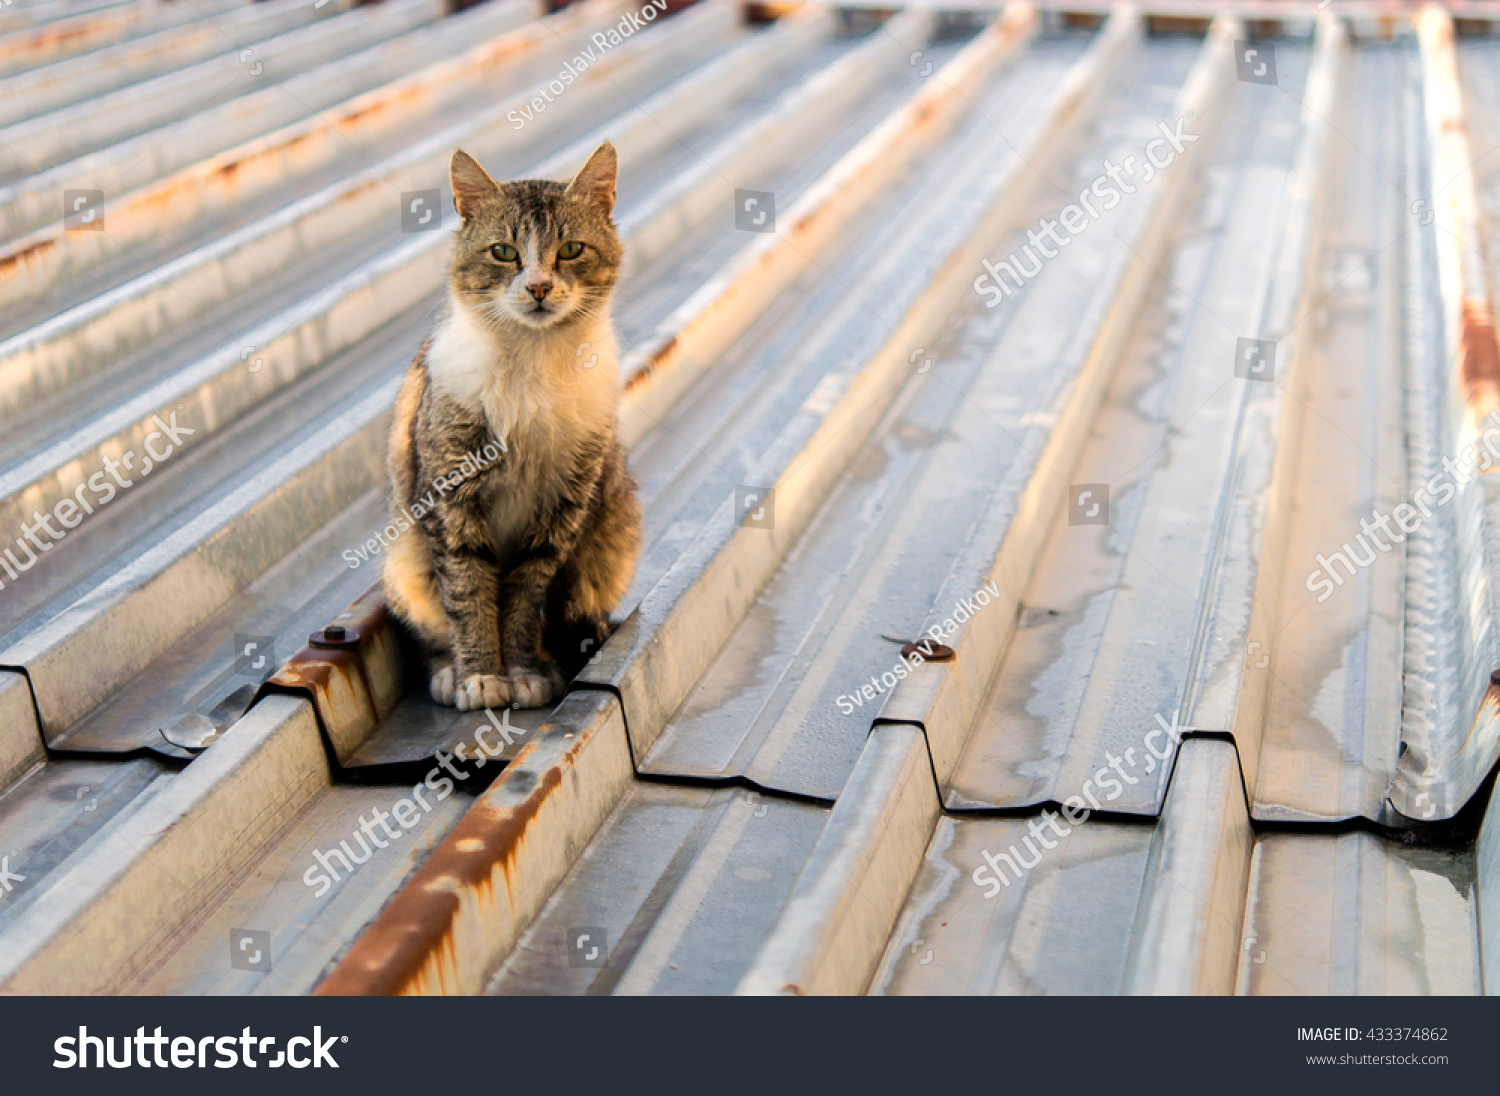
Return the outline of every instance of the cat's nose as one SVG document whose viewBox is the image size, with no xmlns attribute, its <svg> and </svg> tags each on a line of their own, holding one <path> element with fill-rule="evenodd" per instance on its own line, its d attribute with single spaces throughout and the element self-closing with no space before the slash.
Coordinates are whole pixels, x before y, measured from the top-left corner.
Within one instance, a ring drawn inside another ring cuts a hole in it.
<svg viewBox="0 0 1500 1096">
<path fill-rule="evenodd" d="M 534 283 L 528 283 L 526 287 L 535 300 L 539 302 L 543 301 L 547 296 L 552 288 L 552 283 L 548 282 L 538 282 Z"/>
</svg>

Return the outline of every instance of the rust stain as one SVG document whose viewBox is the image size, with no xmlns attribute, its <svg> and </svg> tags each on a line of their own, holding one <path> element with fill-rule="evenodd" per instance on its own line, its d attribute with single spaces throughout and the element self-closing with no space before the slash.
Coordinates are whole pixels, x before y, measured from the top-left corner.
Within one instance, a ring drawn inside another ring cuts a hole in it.
<svg viewBox="0 0 1500 1096">
<path fill-rule="evenodd" d="M 747 23 L 754 25 L 761 25 L 775 22 L 786 15 L 796 10 L 797 4 L 765 2 L 757 2 L 753 1 L 744 5 L 744 17 Z"/>
<path fill-rule="evenodd" d="M 309 693 L 316 709 L 326 727 L 347 718 L 347 713 L 335 713 L 338 698 L 362 691 L 368 697 L 370 692 L 361 661 L 355 652 L 304 647 L 293 655 L 266 684 L 280 690 Z M 335 686 L 340 678 L 360 682 L 361 689 L 340 690 Z M 369 717 L 373 719 L 374 711 L 369 711 Z"/>
<path fill-rule="evenodd" d="M 1493 310 L 1486 302 L 1471 299 L 1464 302 L 1461 321 L 1461 379 L 1465 388 L 1468 407 L 1482 414 L 1500 405 L 1500 344 L 1497 339 Z"/>
<path fill-rule="evenodd" d="M 528 832 L 549 799 L 562 785 L 562 763 L 549 766 L 526 797 L 512 808 L 495 807 L 493 801 L 520 769 L 511 768 L 454 827 L 370 927 L 360 937 L 332 973 L 313 992 L 320 996 L 367 995 L 395 995 L 424 980 L 430 969 L 457 969 L 457 957 L 453 934 L 463 891 L 493 902 L 492 876 L 497 867 L 507 876 L 507 892 Z"/>
<path fill-rule="evenodd" d="M 395 93 L 384 96 L 368 104 L 341 114 L 333 122 L 338 129 L 352 129 L 368 120 L 393 111 L 402 106 L 409 107 L 431 97 L 437 86 L 433 83 L 422 83 L 417 85 L 404 87 Z"/>
<path fill-rule="evenodd" d="M 292 692 L 309 696 L 324 728 L 349 729 L 351 715 L 345 702 L 351 694 L 364 700 L 354 725 L 368 734 L 387 713 L 381 699 L 400 690 L 379 688 L 384 682 L 373 681 L 367 659 L 378 656 L 392 639 L 393 622 L 378 582 L 353 603 L 335 622 L 309 637 L 308 644 L 293 654 L 264 685 L 261 691 Z"/>
<path fill-rule="evenodd" d="M 1148 34 L 1155 35 L 1187 34 L 1201 37 L 1207 33 L 1210 21 L 1207 17 L 1179 15 L 1178 16 L 1156 15 L 1148 18 Z"/>
<path fill-rule="evenodd" d="M 312 131 L 302 132 L 270 148 L 261 149 L 249 156 L 227 161 L 202 170 L 196 170 L 171 184 L 153 187 L 130 204 L 130 212 L 156 211 L 176 215 L 176 208 L 184 198 L 190 198 L 207 186 L 232 196 L 243 177 L 248 177 L 253 170 L 268 164 L 273 165 L 284 158 L 297 156 L 304 147 L 320 143 L 329 144 L 329 127 L 325 126 Z M 275 185 L 276 179 L 266 179 L 265 186 Z M 123 216 L 125 211 L 116 211 L 115 216 Z"/>
<path fill-rule="evenodd" d="M 677 338 L 674 336 L 665 343 L 652 354 L 649 364 L 653 365 L 658 364 L 665 360 L 675 349 L 677 345 Z"/>
<path fill-rule="evenodd" d="M 24 52 L 40 51 L 48 47 L 68 46 L 74 44 L 84 44 L 112 28 L 88 24 L 60 29 L 43 30 L 28 41 Z"/>
<path fill-rule="evenodd" d="M 383 100 L 349 112 L 338 117 L 335 121 L 335 125 L 340 129 L 348 129 L 357 127 L 363 121 L 383 113 L 389 108 L 390 104 Z M 409 98 L 408 94 L 399 98 Z"/>
<path fill-rule="evenodd" d="M 645 363 L 637 368 L 624 382 L 624 390 L 628 393 L 646 386 L 659 367 L 675 352 L 678 342 L 677 336 L 673 336 L 654 352 Z"/>
<path fill-rule="evenodd" d="M 1487 751 L 1492 752 L 1495 747 L 1497 736 L 1500 731 L 1500 669 L 1491 673 L 1490 682 L 1482 699 L 1476 716 L 1467 735 L 1454 753 L 1459 754 L 1470 748 L 1476 737 L 1484 736 Z"/>
<path fill-rule="evenodd" d="M 55 249 L 58 241 L 57 235 L 53 235 L 30 244 L 10 254 L 0 258 L 0 281 L 32 266 L 40 259 Z"/>
<path fill-rule="evenodd" d="M 1064 26 L 1085 29 L 1096 29 L 1104 24 L 1105 16 L 1100 12 L 1062 12 L 1061 17 Z"/>
</svg>

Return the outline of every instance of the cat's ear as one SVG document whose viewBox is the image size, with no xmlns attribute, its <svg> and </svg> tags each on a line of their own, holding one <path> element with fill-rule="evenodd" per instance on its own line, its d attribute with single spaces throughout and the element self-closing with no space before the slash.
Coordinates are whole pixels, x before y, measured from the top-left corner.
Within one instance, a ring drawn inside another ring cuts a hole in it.
<svg viewBox="0 0 1500 1096">
<path fill-rule="evenodd" d="M 460 218 L 467 221 L 481 202 L 498 194 L 500 187 L 485 171 L 473 157 L 460 149 L 455 151 L 450 161 L 450 177 L 454 199 L 454 207 Z"/>
<path fill-rule="evenodd" d="M 617 173 L 617 154 L 612 144 L 608 140 L 599 146 L 567 187 L 567 196 L 596 202 L 606 214 L 611 213 L 614 205 Z"/>
</svg>

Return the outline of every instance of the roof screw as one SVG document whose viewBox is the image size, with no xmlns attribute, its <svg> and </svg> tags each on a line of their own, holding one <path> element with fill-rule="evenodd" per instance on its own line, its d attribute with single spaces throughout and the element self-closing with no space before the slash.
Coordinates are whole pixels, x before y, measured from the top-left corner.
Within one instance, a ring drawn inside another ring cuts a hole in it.
<svg viewBox="0 0 1500 1096">
<path fill-rule="evenodd" d="M 334 624 L 325 627 L 324 632 L 324 636 L 325 640 L 336 642 L 345 640 L 345 628 L 340 625 Z"/>
</svg>

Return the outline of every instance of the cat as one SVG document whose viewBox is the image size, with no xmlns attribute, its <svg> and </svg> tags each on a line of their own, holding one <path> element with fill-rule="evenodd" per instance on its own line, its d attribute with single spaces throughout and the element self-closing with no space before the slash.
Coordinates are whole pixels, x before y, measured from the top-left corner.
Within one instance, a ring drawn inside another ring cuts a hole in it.
<svg viewBox="0 0 1500 1096">
<path fill-rule="evenodd" d="M 609 308 L 624 251 L 612 218 L 617 174 L 617 152 L 605 141 L 568 184 L 537 179 L 497 183 L 462 149 L 451 156 L 450 179 L 458 218 L 446 301 L 438 321 L 408 370 L 396 404 L 388 457 L 396 513 L 404 507 L 416 522 L 386 552 L 382 583 L 391 609 L 421 640 L 427 655 L 432 699 L 462 709 L 547 705 L 609 636 L 611 614 L 627 591 L 639 555 L 641 522 L 637 489 L 616 431 L 620 376 Z M 466 455 L 498 448 L 502 456 L 477 470 Z"/>
</svg>

